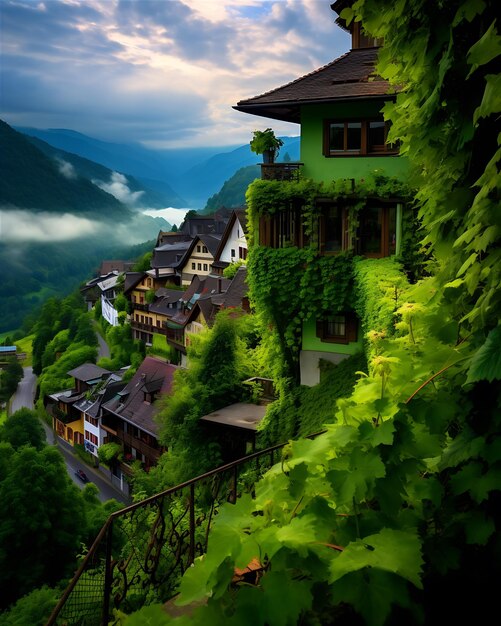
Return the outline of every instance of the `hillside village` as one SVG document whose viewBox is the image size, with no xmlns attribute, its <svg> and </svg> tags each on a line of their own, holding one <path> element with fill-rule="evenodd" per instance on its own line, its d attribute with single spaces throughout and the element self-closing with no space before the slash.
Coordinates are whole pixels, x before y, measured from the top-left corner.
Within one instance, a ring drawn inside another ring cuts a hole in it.
<svg viewBox="0 0 501 626">
<path fill-rule="evenodd" d="M 338 0 L 331 5 L 338 26 L 351 34 L 351 51 L 321 68 L 265 93 L 238 101 L 233 109 L 260 118 L 300 124 L 300 161 L 278 163 L 274 147 L 263 158 L 260 177 L 247 190 L 246 207 L 202 216 L 188 215 L 179 229 L 160 233 L 141 271 L 131 269 L 129 260 L 104 260 L 98 274 L 81 287 L 81 294 L 101 327 L 125 330 L 139 348 L 125 367 L 105 367 L 87 359 L 66 372 L 73 385 L 48 392 L 41 400 L 58 437 L 109 467 L 110 481 L 135 503 L 109 517 L 47 623 L 108 623 L 112 616 L 124 624 L 306 624 L 439 624 L 464 618 L 457 594 L 481 598 L 479 614 L 495 606 L 499 567 L 499 527 L 500 425 L 499 228 L 492 226 L 498 211 L 499 150 L 490 127 L 497 105 L 483 96 L 493 55 L 471 51 L 484 39 L 485 23 L 468 12 L 460 1 L 449 34 L 438 26 L 441 7 L 421 21 L 443 42 L 444 57 L 418 38 L 419 80 L 399 57 L 415 33 L 414 21 L 399 10 L 387 7 L 384 20 L 372 0 L 353 10 L 350 0 Z M 443 78 L 455 63 L 479 93 L 467 104 L 456 95 L 456 83 Z M 450 119 L 469 127 L 463 137 L 455 126 L 436 122 L 449 106 Z M 488 2 L 478 13 L 492 19 L 494 8 Z M 437 82 L 445 95 L 428 97 Z M 391 49 L 376 68 L 379 50 Z M 252 466 L 238 474 L 247 456 Z M 435 130 L 434 143 L 423 134 Z M 199 467 L 201 476 L 185 472 Z"/>
<path fill-rule="evenodd" d="M 51 394 L 47 405 L 56 433 L 70 443 L 78 443 L 97 458 L 99 446 L 114 442 L 122 459 L 112 464 L 112 476 L 122 490 L 127 490 L 132 463 L 138 460 L 147 471 L 165 449 L 157 440 L 158 426 L 154 419 L 156 398 L 171 389 L 173 367 L 189 367 L 187 356 L 191 336 L 211 327 L 219 310 L 233 308 L 250 313 L 247 271 L 260 277 L 260 264 L 276 264 L 278 273 L 270 295 L 276 294 L 276 301 L 262 304 L 261 310 L 270 309 L 276 321 L 282 315 L 287 318 L 277 324 L 277 331 L 285 337 L 290 317 L 304 320 L 293 337 L 299 352 L 298 383 L 310 386 L 320 383 L 320 361 L 334 364 L 364 351 L 364 332 L 355 302 L 359 295 L 353 290 L 353 266 L 365 259 L 402 258 L 405 227 L 412 224 L 412 213 L 405 203 L 407 163 L 398 156 L 398 148 L 387 143 L 388 126 L 379 111 L 388 98 L 386 81 L 369 81 L 378 50 L 373 41 L 362 37 L 358 23 L 352 30 L 352 50 L 331 64 L 270 93 L 237 103 L 237 111 L 290 121 L 301 121 L 301 162 L 262 164 L 262 180 L 251 185 L 248 196 L 248 210 L 223 210 L 211 216 L 190 216 L 176 232 L 159 232 L 150 260 L 151 268 L 143 272 L 129 272 L 123 263 L 104 262 L 102 268 L 111 270 L 90 281 L 81 289 L 90 308 L 99 300 L 103 317 L 110 325 L 129 324 L 134 339 L 163 354 L 169 354 L 168 363 L 149 355 L 128 384 L 117 382 L 119 374 L 82 365 L 89 380 L 80 380 L 82 369 L 67 373 L 75 378 L 75 390 Z M 293 296 L 281 305 L 279 292 L 287 287 L 299 294 L 306 276 L 316 304 L 298 303 L 300 310 L 292 310 Z M 309 260 L 310 268 L 302 276 L 279 267 L 295 250 L 297 264 Z M 113 305 L 119 292 L 127 298 L 129 313 L 119 312 Z M 242 429 L 241 407 L 227 419 L 227 425 Z M 243 427 L 254 431 L 265 415 L 265 407 Z M 323 185 L 333 179 L 333 173 L 342 186 L 336 190 Z M 330 292 L 333 281 L 343 287 L 334 299 Z M 248 271 L 246 263 L 251 242 L 255 250 Z M 223 275 L 229 266 L 235 267 L 231 281 Z M 337 23 L 347 29 L 345 22 L 339 18 Z M 307 189 L 301 181 L 309 180 Z"/>
</svg>

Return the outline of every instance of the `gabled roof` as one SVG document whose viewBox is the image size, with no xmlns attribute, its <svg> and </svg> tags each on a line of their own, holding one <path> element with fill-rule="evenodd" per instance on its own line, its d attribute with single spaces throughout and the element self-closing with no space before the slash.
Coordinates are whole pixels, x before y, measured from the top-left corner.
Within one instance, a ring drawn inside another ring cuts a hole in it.
<svg viewBox="0 0 501 626">
<path fill-rule="evenodd" d="M 247 270 L 246 266 L 240 266 L 230 284 L 224 293 L 219 294 L 212 297 L 213 304 L 219 307 L 225 308 L 242 307 L 243 301 L 247 296 L 249 287 L 246 282 Z"/>
<path fill-rule="evenodd" d="M 147 401 L 145 395 L 157 392 L 161 394 L 169 394 L 172 388 L 174 373 L 178 367 L 176 366 L 148 355 L 141 364 L 133 377 L 122 391 L 115 397 L 102 406 L 126 421 L 156 437 L 158 427 L 153 418 L 158 409 L 155 405 Z"/>
<path fill-rule="evenodd" d="M 374 76 L 374 66 L 377 58 L 378 48 L 360 48 L 354 49 L 328 64 L 316 70 L 285 85 L 255 97 L 240 101 L 233 108 L 239 111 L 280 120 L 300 123 L 300 108 L 302 104 L 325 103 L 377 98 L 388 98 L 389 82 Z"/>
<path fill-rule="evenodd" d="M 93 380 L 100 379 L 105 375 L 109 375 L 112 373 L 110 371 L 91 363 L 86 363 L 67 372 L 67 375 L 83 382 L 88 382 Z"/>
<path fill-rule="evenodd" d="M 153 255 L 151 261 L 151 267 L 155 269 L 165 268 L 169 267 L 176 268 L 183 262 L 187 251 L 193 242 L 189 239 L 186 240 L 173 243 L 167 243 L 155 248 L 153 251 Z"/>
<path fill-rule="evenodd" d="M 118 272 L 113 271 L 101 276 L 96 277 L 87 282 L 84 286 L 80 288 L 80 291 L 83 292 L 94 287 L 102 282 L 112 278 L 118 276 Z"/>
<path fill-rule="evenodd" d="M 124 294 L 128 293 L 132 289 L 141 281 L 146 274 L 145 272 L 128 272 L 125 274 L 124 289 Z"/>
<path fill-rule="evenodd" d="M 178 302 L 183 297 L 185 292 L 162 288 L 155 292 L 161 297 L 153 303 L 149 305 L 149 311 L 153 313 L 164 315 L 169 315 L 174 314 L 175 310 L 170 306 Z"/>
<path fill-rule="evenodd" d="M 214 257 L 220 243 L 221 235 L 213 235 L 201 234 L 196 236 L 195 236 L 185 254 L 179 266 L 180 269 L 185 266 L 189 259 L 196 245 L 201 243 L 206 246 L 210 254 Z"/>
<path fill-rule="evenodd" d="M 238 220 L 245 234 L 247 229 L 247 216 L 245 208 L 233 210 L 231 215 L 221 239 L 218 247 L 214 256 L 214 260 L 217 264 L 220 260 L 220 257 L 231 233 L 236 220 Z"/>
<path fill-rule="evenodd" d="M 119 273 L 122 273 L 131 269 L 134 265 L 134 261 L 114 260 L 103 260 L 99 269 L 100 276 L 115 271 Z"/>
</svg>

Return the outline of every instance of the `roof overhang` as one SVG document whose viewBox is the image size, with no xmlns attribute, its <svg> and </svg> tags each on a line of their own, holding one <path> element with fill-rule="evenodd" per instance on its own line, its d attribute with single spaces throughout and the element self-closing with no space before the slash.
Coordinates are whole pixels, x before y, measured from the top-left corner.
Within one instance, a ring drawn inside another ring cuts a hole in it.
<svg viewBox="0 0 501 626">
<path fill-rule="evenodd" d="M 343 102 L 352 102 L 361 100 L 361 96 L 354 96 L 352 97 L 328 98 L 299 101 L 268 103 L 246 103 L 243 101 L 232 107 L 235 110 L 263 117 L 300 124 L 301 122 L 301 107 L 308 105 L 316 105 L 335 104 Z M 380 100 L 385 101 L 396 98 L 396 94 L 371 95 L 363 96 L 363 100 Z"/>
</svg>

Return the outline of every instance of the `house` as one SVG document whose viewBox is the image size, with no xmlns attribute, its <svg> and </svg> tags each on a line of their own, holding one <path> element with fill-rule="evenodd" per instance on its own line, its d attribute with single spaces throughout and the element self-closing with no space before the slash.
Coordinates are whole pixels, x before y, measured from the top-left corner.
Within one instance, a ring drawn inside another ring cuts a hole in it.
<svg viewBox="0 0 501 626">
<path fill-rule="evenodd" d="M 101 292 L 101 308 L 102 316 L 107 322 L 113 326 L 118 326 L 118 312 L 114 307 L 114 301 L 119 292 L 118 286 L 123 280 L 123 274 L 118 275 L 118 272 L 114 272 L 111 276 L 104 280 L 98 282 L 97 285 Z"/>
<path fill-rule="evenodd" d="M 207 276 L 212 270 L 212 264 L 221 239 L 221 235 L 211 234 L 201 234 L 194 237 L 185 255 L 182 264 L 178 267 L 181 274 L 181 285 L 189 285 L 195 275 L 200 276 Z"/>
<path fill-rule="evenodd" d="M 101 297 L 102 291 L 99 286 L 103 282 L 110 280 L 118 276 L 118 271 L 111 271 L 96 277 L 85 283 L 85 285 L 80 288 L 80 292 L 81 292 L 87 305 L 88 310 L 91 310 L 95 304 Z"/>
<path fill-rule="evenodd" d="M 103 260 L 99 268 L 98 272 L 98 276 L 101 276 L 109 274 L 113 272 L 120 274 L 131 270 L 134 265 L 134 261 L 114 260 Z"/>
<path fill-rule="evenodd" d="M 287 202 L 283 201 L 272 211 L 253 207 L 256 229 L 252 234 L 255 244 L 271 248 L 304 248 L 325 259 L 334 258 L 344 253 L 379 258 L 398 254 L 401 248 L 404 200 L 399 194 L 378 193 L 377 187 L 370 193 L 359 192 L 367 178 L 405 180 L 408 168 L 407 160 L 399 157 L 398 146 L 387 141 L 389 127 L 381 111 L 385 102 L 394 98 L 387 81 L 373 75 L 379 42 L 368 38 L 359 22 L 347 23 L 339 16 L 336 23 L 352 34 L 352 47 L 350 51 L 321 68 L 267 93 L 239 101 L 234 108 L 239 111 L 271 119 L 281 120 L 300 124 L 301 177 L 316 183 L 327 183 L 308 204 L 300 192 L 294 195 L 294 186 L 280 170 L 283 164 L 262 165 L 262 184 L 271 179 L 270 184 L 279 184 L 290 190 Z M 320 375 L 319 362 L 323 359 L 336 363 L 364 348 L 358 322 L 350 305 L 339 310 L 334 302 L 331 309 L 326 308 L 307 318 L 302 327 L 299 367 L 300 382 L 309 385 L 317 384 Z M 351 4 L 350 0 L 338 0 L 330 7 L 338 14 Z M 327 188 L 334 181 L 338 182 L 340 191 L 328 193 Z"/>
<path fill-rule="evenodd" d="M 103 383 L 113 373 L 92 363 L 86 363 L 66 373 L 75 380 L 72 388 L 51 394 L 45 397 L 44 402 L 46 410 L 52 417 L 53 428 L 57 435 L 72 445 L 77 444 L 84 446 L 85 442 L 85 432 L 84 415 L 79 404 L 95 387 Z"/>
<path fill-rule="evenodd" d="M 140 462 L 142 467 L 147 470 L 156 463 L 164 449 L 157 440 L 159 427 L 154 418 L 158 411 L 157 400 L 163 395 L 171 393 L 175 372 L 178 367 L 154 357 L 147 356 L 141 364 L 132 379 L 109 399 L 102 403 L 101 427 L 107 434 L 106 443 L 116 442 L 121 446 L 123 451 L 123 459 L 114 461 L 112 472 L 116 482 L 124 492 L 129 493 L 127 478 L 132 472 L 131 464 L 135 461 Z"/>
<path fill-rule="evenodd" d="M 222 275 L 224 269 L 231 263 L 241 260 L 246 260 L 247 256 L 248 248 L 246 236 L 247 218 L 245 209 L 237 209 L 233 211 L 227 224 L 214 258 L 212 266 L 212 273 Z"/>
</svg>

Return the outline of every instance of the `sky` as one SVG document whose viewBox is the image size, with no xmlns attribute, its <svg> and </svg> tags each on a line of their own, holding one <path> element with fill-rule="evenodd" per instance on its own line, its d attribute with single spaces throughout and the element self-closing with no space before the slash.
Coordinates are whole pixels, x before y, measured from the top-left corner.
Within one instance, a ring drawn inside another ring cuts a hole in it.
<svg viewBox="0 0 501 626">
<path fill-rule="evenodd" d="M 277 135 L 298 135 L 299 126 L 240 113 L 230 108 L 240 100 L 260 94 L 289 82 L 331 61 L 350 49 L 349 36 L 334 24 L 335 15 L 330 8 L 330 0 L 0 0 L 0 118 L 11 125 L 41 128 L 69 128 L 102 140 L 123 143 L 134 142 L 155 149 L 186 147 L 235 145 L 248 143 L 252 130 L 272 126 Z"/>
</svg>

